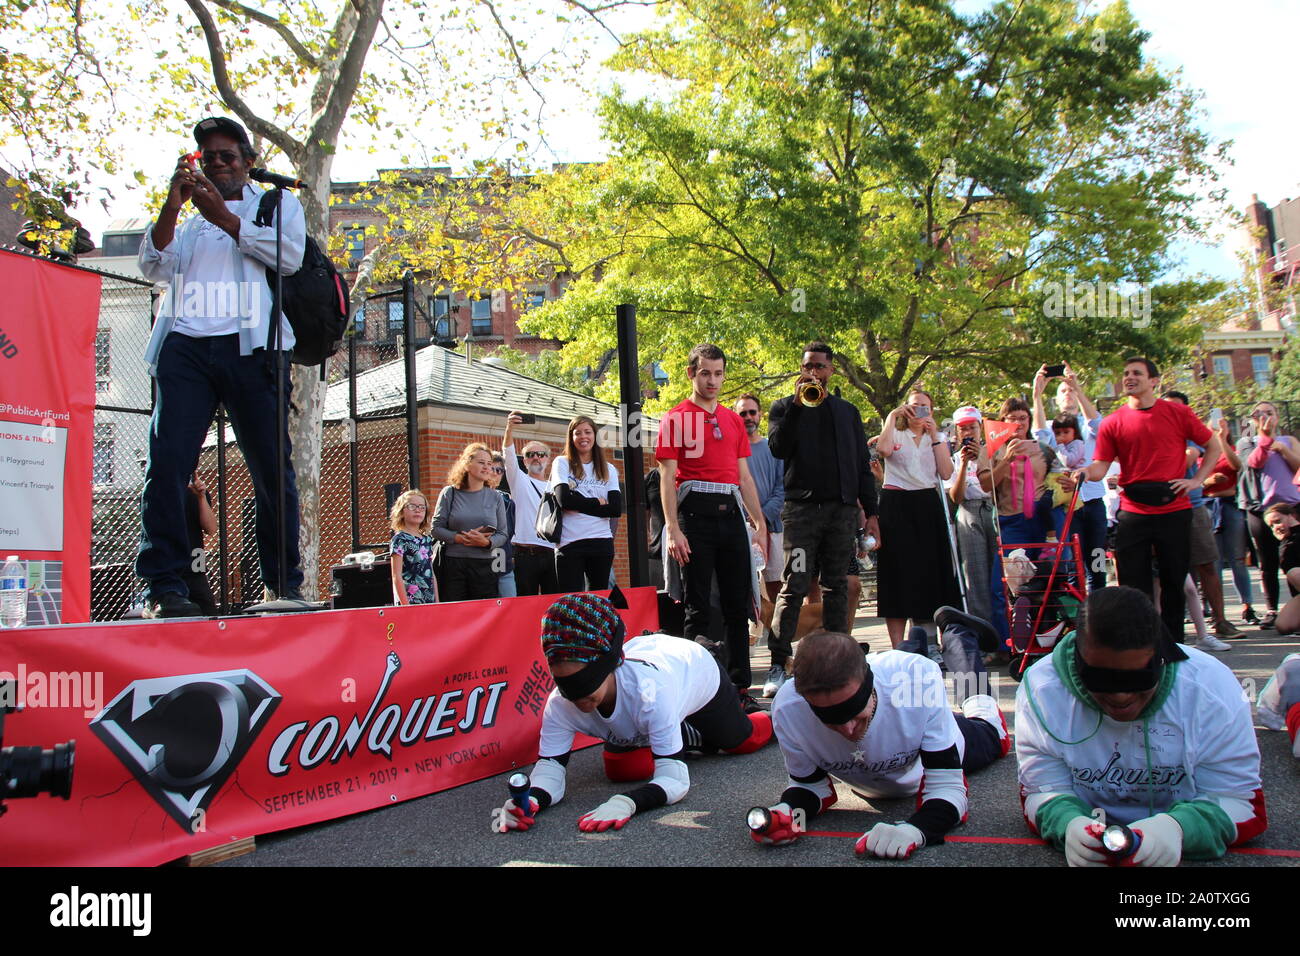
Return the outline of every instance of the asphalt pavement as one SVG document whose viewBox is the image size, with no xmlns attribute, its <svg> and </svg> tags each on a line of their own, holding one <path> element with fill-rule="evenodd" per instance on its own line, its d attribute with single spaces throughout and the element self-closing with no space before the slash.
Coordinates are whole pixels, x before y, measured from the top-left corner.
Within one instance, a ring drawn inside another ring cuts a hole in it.
<svg viewBox="0 0 1300 956">
<path fill-rule="evenodd" d="M 605 780 L 598 746 L 574 754 L 569 764 L 567 793 L 561 804 L 542 813 L 528 833 L 491 833 L 490 812 L 508 798 L 504 775 L 347 818 L 259 837 L 255 853 L 220 864 L 235 867 L 286 866 L 829 866 L 1064 866 L 1063 856 L 1051 848 L 1032 844 L 1020 811 L 1014 753 L 969 778 L 970 817 L 944 845 L 924 848 L 905 864 L 860 859 L 853 854 L 853 841 L 877 822 L 906 818 L 915 800 L 866 801 L 839 783 L 839 804 L 810 822 L 812 832 L 790 847 L 759 847 L 749 838 L 743 820 L 749 807 L 774 803 L 787 782 L 778 746 L 773 744 L 752 755 L 699 757 L 690 761 L 691 790 L 680 803 L 635 817 L 621 831 L 587 835 L 577 830 L 577 818 L 621 789 Z M 1269 828 L 1248 850 L 1290 851 L 1290 855 L 1230 851 L 1222 861 L 1184 865 L 1214 867 L 1300 866 L 1300 762 L 1292 757 L 1286 733 L 1258 729 Z M 1232 650 L 1216 655 L 1233 669 L 1248 693 L 1260 690 L 1283 656 L 1300 649 L 1300 639 L 1279 637 L 1275 632 L 1246 629 L 1246 638 L 1231 641 Z M 881 620 L 867 616 L 864 604 L 853 634 L 879 651 L 889 647 Z M 1013 733 L 1015 684 L 1003 667 L 994 686 L 1006 720 Z M 769 665 L 765 648 L 753 647 L 751 656 L 756 681 L 761 683 Z M 1229 605 L 1229 615 L 1235 622 L 1240 608 Z"/>
</svg>

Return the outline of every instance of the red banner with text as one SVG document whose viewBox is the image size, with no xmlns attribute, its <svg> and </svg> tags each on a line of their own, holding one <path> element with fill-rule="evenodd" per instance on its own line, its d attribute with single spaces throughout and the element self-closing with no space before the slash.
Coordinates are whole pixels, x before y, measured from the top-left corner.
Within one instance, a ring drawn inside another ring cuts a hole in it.
<svg viewBox="0 0 1300 956">
<path fill-rule="evenodd" d="M 544 702 L 553 684 L 541 653 L 538 624 L 555 595 L 501 600 L 271 616 L 34 628 L 5 632 L 0 647 L 0 681 L 11 678 L 24 711 L 4 717 L 4 746 L 51 747 L 76 738 L 71 799 L 10 797 L 0 825 L 0 861 L 12 865 L 152 865 L 259 834 L 352 814 L 479 780 L 535 761 Z M 629 635 L 658 629 L 656 594 L 651 587 L 625 591 L 630 608 L 622 613 Z"/>
<path fill-rule="evenodd" d="M 28 255 L 0 250 L 0 407 L 0 561 L 14 553 L 26 562 L 29 592 L 28 622 L 35 625 L 89 620 L 93 416 L 95 400 L 95 347 L 100 308 L 100 276 Z"/>
</svg>

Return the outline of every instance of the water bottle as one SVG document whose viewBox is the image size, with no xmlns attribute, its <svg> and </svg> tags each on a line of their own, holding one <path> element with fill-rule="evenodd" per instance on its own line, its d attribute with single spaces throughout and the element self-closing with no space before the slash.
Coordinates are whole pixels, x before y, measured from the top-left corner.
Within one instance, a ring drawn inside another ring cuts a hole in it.
<svg viewBox="0 0 1300 956">
<path fill-rule="evenodd" d="M 756 541 L 751 541 L 751 548 L 755 570 L 760 573 L 763 572 L 766 566 L 766 561 L 761 549 Z"/>
<path fill-rule="evenodd" d="M 0 628 L 15 628 L 25 626 L 27 613 L 27 574 L 25 564 L 19 560 L 18 555 L 9 555 L 0 574 Z"/>
</svg>

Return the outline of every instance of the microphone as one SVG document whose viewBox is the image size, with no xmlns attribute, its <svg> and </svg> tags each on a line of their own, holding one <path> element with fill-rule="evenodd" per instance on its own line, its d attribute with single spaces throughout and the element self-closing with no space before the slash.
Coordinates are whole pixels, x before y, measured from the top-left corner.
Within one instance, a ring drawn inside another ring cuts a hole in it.
<svg viewBox="0 0 1300 956">
<path fill-rule="evenodd" d="M 306 188 L 306 184 L 302 180 L 270 172 L 262 168 L 253 167 L 248 169 L 248 177 L 253 180 L 277 187 L 284 188 Z"/>
</svg>

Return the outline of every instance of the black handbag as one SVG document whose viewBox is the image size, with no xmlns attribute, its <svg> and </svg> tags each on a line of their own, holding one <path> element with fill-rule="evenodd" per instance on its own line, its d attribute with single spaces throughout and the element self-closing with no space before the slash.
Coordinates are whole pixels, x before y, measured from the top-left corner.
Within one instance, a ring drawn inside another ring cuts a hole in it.
<svg viewBox="0 0 1300 956">
<path fill-rule="evenodd" d="M 548 490 L 541 495 L 537 511 L 534 530 L 536 534 L 540 539 L 556 545 L 560 543 L 562 535 L 563 511 L 557 496 L 553 491 Z"/>
</svg>

